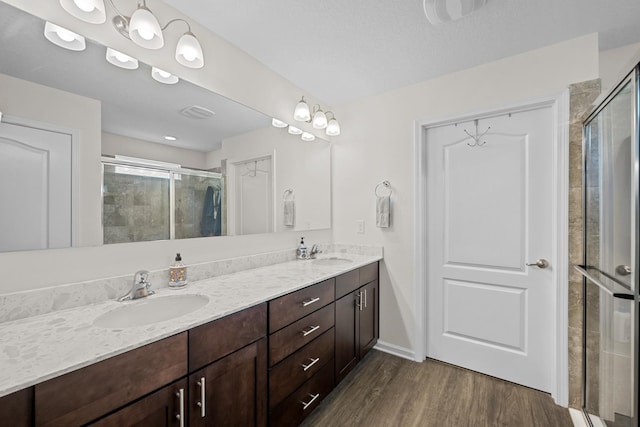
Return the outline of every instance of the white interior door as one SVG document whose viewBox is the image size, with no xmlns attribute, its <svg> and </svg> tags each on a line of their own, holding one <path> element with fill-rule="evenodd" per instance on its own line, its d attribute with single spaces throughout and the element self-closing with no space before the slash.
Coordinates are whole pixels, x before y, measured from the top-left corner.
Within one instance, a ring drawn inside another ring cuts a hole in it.
<svg viewBox="0 0 640 427">
<path fill-rule="evenodd" d="M 0 125 L 0 201 L 0 252 L 11 251 L 70 247 L 72 240 L 72 178 L 71 135 L 3 122 Z"/>
<path fill-rule="evenodd" d="M 553 115 L 550 106 L 529 111 L 479 120 L 477 133 L 489 130 L 477 143 L 464 132 L 476 135 L 474 121 L 428 129 L 426 134 L 427 150 L 428 314 L 427 356 L 543 391 L 551 391 L 553 378 L 555 292 L 552 274 L 553 265 L 543 268 L 526 265 L 540 259 L 550 260 L 552 256 L 553 180 Z"/>
</svg>

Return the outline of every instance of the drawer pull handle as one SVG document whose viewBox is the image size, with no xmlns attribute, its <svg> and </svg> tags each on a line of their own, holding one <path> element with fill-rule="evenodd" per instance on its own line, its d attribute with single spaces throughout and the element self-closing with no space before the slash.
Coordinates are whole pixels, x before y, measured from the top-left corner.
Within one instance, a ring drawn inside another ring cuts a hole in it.
<svg viewBox="0 0 640 427">
<path fill-rule="evenodd" d="M 316 359 L 310 358 L 311 362 L 312 363 L 306 364 L 308 365 L 302 364 L 303 371 L 306 371 L 316 364 L 320 359 L 321 358 L 314 358 Z"/>
<path fill-rule="evenodd" d="M 320 301 L 320 298 L 318 297 L 316 297 L 302 303 L 303 308 L 304 307 L 306 307 L 316 302 Z"/>
<path fill-rule="evenodd" d="M 364 289 L 364 308 L 367 308 L 367 289 Z"/>
<path fill-rule="evenodd" d="M 361 291 L 357 293 L 358 300 L 356 303 L 356 305 L 361 312 L 363 309 L 363 292 Z"/>
<path fill-rule="evenodd" d="M 303 406 L 303 410 L 306 410 L 320 395 L 319 393 L 314 395 L 313 394 L 309 394 L 309 395 L 311 398 L 312 399 L 308 402 L 301 402 Z"/>
<path fill-rule="evenodd" d="M 319 329 L 320 329 L 320 325 L 318 325 L 310 327 L 310 329 L 301 331 L 303 335 L 303 337 L 305 337 Z"/>
<path fill-rule="evenodd" d="M 180 427 L 184 427 L 184 389 L 180 388 L 176 395 L 179 399 L 179 412 L 180 413 L 176 414 L 176 417 L 179 421 L 179 425 Z"/>
<path fill-rule="evenodd" d="M 200 398 L 200 402 L 197 402 L 197 406 L 200 407 L 201 411 L 201 418 L 205 418 L 206 416 L 206 382 L 205 377 L 201 377 L 197 384 L 200 388 L 201 395 Z"/>
</svg>

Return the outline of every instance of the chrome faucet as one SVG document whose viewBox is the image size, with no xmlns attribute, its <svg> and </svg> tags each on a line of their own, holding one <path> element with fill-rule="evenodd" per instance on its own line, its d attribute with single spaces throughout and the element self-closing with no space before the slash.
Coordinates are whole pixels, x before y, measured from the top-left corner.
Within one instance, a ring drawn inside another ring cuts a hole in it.
<svg viewBox="0 0 640 427">
<path fill-rule="evenodd" d="M 309 258 L 315 258 L 317 254 L 323 252 L 319 249 L 319 245 L 317 244 L 313 244 L 309 253 Z"/>
<path fill-rule="evenodd" d="M 118 297 L 118 301 L 132 300 L 141 298 L 146 297 L 155 293 L 151 288 L 151 284 L 147 281 L 149 273 L 147 270 L 141 270 L 135 273 L 133 281 L 133 285 L 130 291 L 126 294 L 119 298 Z"/>
</svg>

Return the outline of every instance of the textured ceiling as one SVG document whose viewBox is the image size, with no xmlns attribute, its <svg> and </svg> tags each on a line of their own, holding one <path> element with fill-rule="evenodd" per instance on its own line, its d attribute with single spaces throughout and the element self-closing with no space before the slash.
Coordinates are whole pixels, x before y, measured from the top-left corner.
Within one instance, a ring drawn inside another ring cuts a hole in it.
<svg viewBox="0 0 640 427">
<path fill-rule="evenodd" d="M 608 49 L 640 41 L 640 0 L 488 0 L 484 7 L 459 21 L 432 26 L 423 14 L 423 0 L 213 0 L 164 0 L 257 59 L 298 86 L 331 105 L 338 105 L 366 96 L 426 80 L 438 76 L 594 32 L 600 33 L 600 50 Z"/>
</svg>

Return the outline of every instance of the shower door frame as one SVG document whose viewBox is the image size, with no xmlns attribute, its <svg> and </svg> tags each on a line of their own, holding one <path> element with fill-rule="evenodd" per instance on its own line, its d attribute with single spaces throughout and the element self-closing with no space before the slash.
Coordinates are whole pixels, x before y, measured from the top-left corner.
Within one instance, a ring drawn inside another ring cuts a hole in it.
<svg viewBox="0 0 640 427">
<path fill-rule="evenodd" d="M 583 205 L 582 209 L 583 221 L 586 221 L 587 207 L 586 169 L 588 160 L 586 147 L 588 142 L 585 129 L 620 92 L 627 84 L 631 84 L 632 102 L 632 117 L 631 142 L 633 166 L 632 186 L 631 190 L 633 202 L 631 233 L 634 239 L 631 246 L 632 252 L 631 257 L 633 264 L 632 270 L 634 275 L 632 284 L 634 299 L 633 338 L 633 362 L 635 379 L 633 377 L 633 415 L 636 427 L 640 418 L 638 412 L 639 407 L 638 400 L 639 373 L 640 327 L 640 264 L 640 135 L 640 64 L 636 64 L 611 90 L 601 96 L 595 101 L 591 110 L 583 121 L 583 156 L 582 160 L 583 174 Z M 587 300 L 583 297 L 582 387 L 582 406 L 581 410 L 586 423 L 590 426 L 594 426 L 587 410 L 587 330 L 586 326 L 587 312 Z M 587 228 L 585 223 L 583 230 L 583 265 L 587 265 L 586 243 L 587 239 Z M 587 278 L 583 276 L 583 296 L 586 296 Z"/>
</svg>

